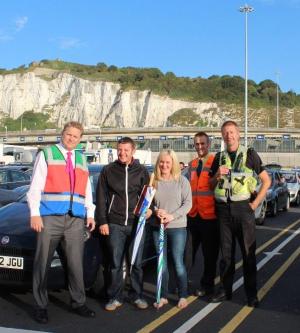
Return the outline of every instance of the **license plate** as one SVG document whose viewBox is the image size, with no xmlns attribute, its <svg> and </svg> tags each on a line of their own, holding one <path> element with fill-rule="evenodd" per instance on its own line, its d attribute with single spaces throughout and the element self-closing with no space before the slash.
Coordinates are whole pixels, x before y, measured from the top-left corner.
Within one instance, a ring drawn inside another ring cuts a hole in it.
<svg viewBox="0 0 300 333">
<path fill-rule="evenodd" d="M 0 268 L 20 269 L 23 269 L 24 259 L 21 257 L 2 256 L 1 256 L 0 257 Z"/>
</svg>

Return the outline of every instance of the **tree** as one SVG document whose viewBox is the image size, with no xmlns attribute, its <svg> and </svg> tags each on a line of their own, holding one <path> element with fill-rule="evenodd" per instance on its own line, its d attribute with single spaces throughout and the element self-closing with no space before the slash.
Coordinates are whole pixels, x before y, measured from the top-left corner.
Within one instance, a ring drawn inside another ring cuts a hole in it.
<svg viewBox="0 0 300 333">
<path fill-rule="evenodd" d="M 277 84 L 271 80 L 263 80 L 265 81 L 261 81 L 259 84 L 259 90 L 261 91 L 268 88 L 276 88 L 277 86 Z"/>
<path fill-rule="evenodd" d="M 108 71 L 111 72 L 116 72 L 118 70 L 117 66 L 112 65 L 108 67 Z"/>
<path fill-rule="evenodd" d="M 107 69 L 107 65 L 105 63 L 101 62 L 98 62 L 96 66 L 98 71 L 103 72 L 101 71 L 106 71 Z"/>
</svg>

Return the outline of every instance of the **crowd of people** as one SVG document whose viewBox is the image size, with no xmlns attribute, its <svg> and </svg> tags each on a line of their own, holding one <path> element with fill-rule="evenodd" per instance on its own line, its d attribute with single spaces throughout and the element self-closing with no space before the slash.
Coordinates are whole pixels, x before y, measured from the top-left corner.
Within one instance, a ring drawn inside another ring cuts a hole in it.
<svg viewBox="0 0 300 333">
<path fill-rule="evenodd" d="M 174 151 L 165 149 L 159 153 L 155 166 L 153 185 L 156 191 L 153 201 L 147 212 L 146 217 L 149 222 L 155 249 L 159 253 L 159 231 L 163 224 L 165 235 L 162 273 L 161 296 L 152 306 L 159 309 L 168 303 L 169 262 L 167 256 L 171 256 L 175 271 L 178 294 L 178 308 L 182 309 L 188 306 L 189 283 L 199 285 L 193 293 L 199 297 L 206 296 L 212 303 L 231 299 L 235 265 L 236 239 L 239 244 L 243 258 L 244 283 L 248 306 L 257 307 L 259 303 L 257 296 L 255 224 L 254 211 L 263 199 L 270 184 L 270 180 L 257 153 L 251 148 L 246 149 L 240 145 L 240 135 L 238 125 L 233 121 L 226 121 L 221 128 L 221 133 L 226 146 L 225 150 L 214 155 L 209 152 L 210 143 L 208 135 L 204 132 L 197 132 L 194 137 L 194 144 L 197 155 L 188 165 L 187 178 L 180 173 L 186 164 L 179 162 Z M 52 257 L 57 245 L 61 243 L 66 256 L 71 307 L 75 313 L 85 317 L 95 317 L 95 312 L 87 307 L 83 279 L 82 261 L 84 244 L 83 231 L 85 222 L 91 231 L 97 227 L 107 243 L 109 268 L 109 284 L 106 291 L 109 298 L 104 308 L 108 311 L 114 311 L 123 304 L 123 262 L 125 258 L 130 263 L 139 218 L 133 213 L 144 186 L 149 184 L 149 175 L 145 167 L 134 159 L 135 143 L 130 137 L 124 137 L 119 140 L 117 146 L 117 159 L 104 167 L 99 178 L 96 193 L 96 207 L 94 207 L 86 162 L 83 154 L 75 149 L 83 134 L 83 126 L 77 122 L 69 122 L 64 126 L 61 143 L 43 149 L 39 154 L 35 163 L 28 199 L 31 216 L 31 228 L 37 232 L 37 246 L 34 264 L 33 281 L 33 293 L 36 305 L 35 318 L 38 323 L 48 323 L 47 275 Z M 130 273 L 130 299 L 137 308 L 143 310 L 149 305 L 143 295 L 143 270 L 141 266 L 145 235 L 143 233 L 137 255 Z M 191 270 L 195 264 L 200 244 L 202 249 L 204 269 L 202 277 L 195 281 L 191 281 Z M 215 291 L 215 281 L 219 256 L 220 288 Z M 262 184 L 256 196 L 252 196 L 256 188 L 256 174 Z"/>
</svg>

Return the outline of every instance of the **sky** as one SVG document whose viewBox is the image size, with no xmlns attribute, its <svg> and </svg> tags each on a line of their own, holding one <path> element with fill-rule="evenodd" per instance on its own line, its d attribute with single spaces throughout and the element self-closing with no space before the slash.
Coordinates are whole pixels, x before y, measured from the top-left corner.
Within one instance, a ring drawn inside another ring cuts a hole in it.
<svg viewBox="0 0 300 333">
<path fill-rule="evenodd" d="M 131 66 L 138 67 L 157 67 L 164 73 L 170 71 L 178 76 L 199 77 L 207 78 L 212 75 L 238 75 L 244 77 L 245 69 L 245 15 L 238 10 L 245 2 L 233 0 L 74 0 L 8 0 L 2 0 L 0 15 L 0 68 L 10 69 L 44 59 L 57 59 L 84 64 L 95 65 L 100 62 L 121 67 Z M 270 79 L 278 83 L 282 91 L 293 91 L 300 95 L 300 0 L 253 0 L 248 3 L 255 10 L 248 14 L 248 78 L 258 83 L 266 79 Z"/>
</svg>

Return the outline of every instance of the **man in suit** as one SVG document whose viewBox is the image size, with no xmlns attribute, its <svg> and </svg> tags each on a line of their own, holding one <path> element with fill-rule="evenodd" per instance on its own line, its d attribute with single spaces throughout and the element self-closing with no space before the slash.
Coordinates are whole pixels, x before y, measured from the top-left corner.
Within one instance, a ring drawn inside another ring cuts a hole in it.
<svg viewBox="0 0 300 333">
<path fill-rule="evenodd" d="M 38 155 L 35 164 L 30 188 L 27 196 L 31 217 L 30 221 L 32 229 L 37 232 L 37 244 L 33 272 L 33 293 L 36 304 L 35 318 L 37 322 L 45 324 L 48 322 L 47 306 L 48 302 L 47 285 L 47 277 L 52 257 L 59 243 L 61 242 L 65 253 L 67 264 L 69 288 L 71 299 L 71 306 L 74 312 L 84 317 L 94 317 L 95 313 L 86 306 L 85 290 L 83 278 L 83 258 L 85 218 L 87 226 L 91 231 L 95 228 L 94 213 L 95 208 L 93 204 L 91 187 L 85 155 L 75 149 L 81 139 L 84 130 L 80 123 L 72 121 L 64 126 L 60 143 L 43 149 Z"/>
</svg>

